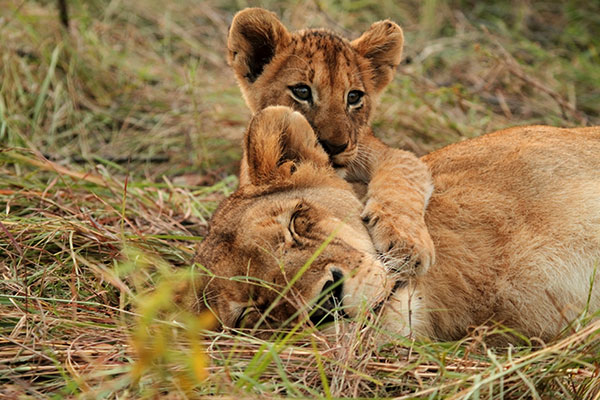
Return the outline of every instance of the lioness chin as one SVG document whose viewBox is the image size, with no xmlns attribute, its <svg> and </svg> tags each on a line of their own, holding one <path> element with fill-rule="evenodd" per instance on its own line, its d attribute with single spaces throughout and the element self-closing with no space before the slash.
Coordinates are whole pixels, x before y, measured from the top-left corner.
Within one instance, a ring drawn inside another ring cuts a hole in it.
<svg viewBox="0 0 600 400">
<path fill-rule="evenodd" d="M 583 311 L 596 312 L 600 306 L 600 278 L 592 279 L 600 261 L 600 128 L 563 129 L 538 126 L 509 129 L 446 147 L 421 158 L 430 169 L 436 186 L 426 213 L 426 222 L 437 248 L 437 260 L 426 274 L 403 282 L 377 258 L 370 236 L 361 219 L 362 205 L 349 184 L 337 176 L 306 118 L 286 107 L 270 107 L 252 117 L 244 144 L 248 163 L 248 181 L 220 205 L 212 218 L 210 231 L 198 252 L 198 261 L 214 275 L 202 280 L 200 289 L 187 297 L 188 306 L 198 309 L 208 306 L 224 325 L 233 327 L 276 326 L 305 316 L 297 310 L 305 308 L 314 321 L 321 320 L 335 305 L 351 318 L 367 313 L 379 313 L 386 331 L 403 335 L 418 335 L 447 340 L 463 337 L 470 327 L 498 322 L 525 335 L 550 340 Z"/>
</svg>

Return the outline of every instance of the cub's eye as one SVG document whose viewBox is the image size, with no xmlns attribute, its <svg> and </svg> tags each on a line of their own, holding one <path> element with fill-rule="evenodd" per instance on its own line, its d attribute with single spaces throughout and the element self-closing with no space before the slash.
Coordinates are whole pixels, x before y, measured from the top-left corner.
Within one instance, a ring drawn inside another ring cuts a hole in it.
<svg viewBox="0 0 600 400">
<path fill-rule="evenodd" d="M 358 90 L 353 90 L 348 93 L 347 97 L 347 101 L 348 105 L 355 105 L 359 104 L 364 94 L 364 93 Z"/>
<path fill-rule="evenodd" d="M 310 101 L 312 100 L 312 96 L 310 87 L 306 85 L 302 84 L 298 85 L 289 87 L 293 95 L 297 100 L 304 101 Z"/>
</svg>

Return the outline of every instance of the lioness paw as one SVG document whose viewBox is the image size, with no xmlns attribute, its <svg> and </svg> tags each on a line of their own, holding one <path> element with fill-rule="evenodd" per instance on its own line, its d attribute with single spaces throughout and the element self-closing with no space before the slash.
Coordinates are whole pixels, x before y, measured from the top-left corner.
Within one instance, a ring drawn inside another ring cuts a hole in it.
<svg viewBox="0 0 600 400">
<path fill-rule="evenodd" d="M 435 261 L 435 249 L 427 228 L 422 217 L 409 216 L 401 213 L 394 214 L 389 212 L 389 203 L 385 206 L 372 197 L 367 203 L 361 217 L 369 230 L 375 249 L 388 269 L 392 272 L 404 275 L 423 275 Z"/>
</svg>

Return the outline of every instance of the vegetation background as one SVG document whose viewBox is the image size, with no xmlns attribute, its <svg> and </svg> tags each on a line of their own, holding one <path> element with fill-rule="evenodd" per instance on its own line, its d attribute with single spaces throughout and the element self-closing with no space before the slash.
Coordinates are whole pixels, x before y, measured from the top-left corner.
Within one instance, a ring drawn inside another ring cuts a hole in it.
<svg viewBox="0 0 600 400">
<path fill-rule="evenodd" d="M 345 335 L 310 332 L 263 341 L 241 333 L 202 331 L 211 324 L 210 316 L 187 316 L 184 323 L 174 323 L 168 316 L 173 288 L 193 271 L 194 246 L 206 232 L 207 222 L 217 203 L 235 189 L 241 135 L 250 116 L 225 61 L 225 42 L 229 22 L 236 11 L 247 6 L 261 6 L 275 11 L 289 28 L 327 27 L 353 39 L 377 19 L 392 18 L 406 30 L 405 61 L 383 97 L 374 121 L 375 132 L 388 143 L 423 154 L 447 144 L 509 126 L 538 123 L 565 126 L 600 124 L 600 2 L 577 0 L 558 1 L 388 0 L 185 0 L 67 0 L 68 18 L 59 19 L 57 1 L 0 0 L 0 398 L 111 398 L 224 396 L 270 398 L 283 396 L 321 398 L 343 397 L 600 399 L 600 324 L 585 315 L 551 345 L 537 342 L 518 348 L 490 349 L 485 346 L 486 329 L 474 329 L 472 336 L 458 343 L 411 342 L 401 339 L 387 347 L 376 347 L 366 326 L 347 324 Z"/>
</svg>

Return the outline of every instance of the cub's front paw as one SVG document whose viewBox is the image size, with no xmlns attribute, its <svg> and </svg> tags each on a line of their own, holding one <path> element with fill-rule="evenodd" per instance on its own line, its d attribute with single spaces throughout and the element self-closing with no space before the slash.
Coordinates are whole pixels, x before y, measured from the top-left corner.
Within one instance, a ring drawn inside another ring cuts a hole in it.
<svg viewBox="0 0 600 400">
<path fill-rule="evenodd" d="M 390 271 L 406 275 L 423 275 L 435 261 L 435 249 L 433 243 L 423 219 L 420 215 L 410 216 L 403 212 L 394 213 L 390 212 L 389 204 L 385 207 L 374 199 L 369 199 L 362 214 L 362 218 L 369 230 L 375 248 Z"/>
</svg>

